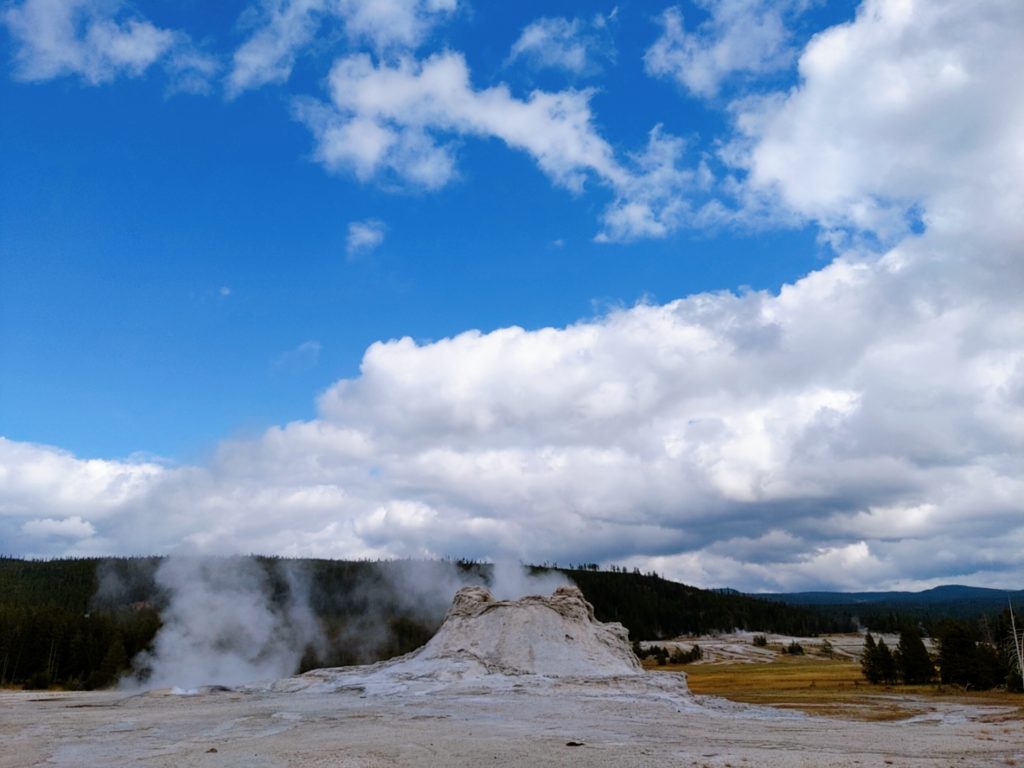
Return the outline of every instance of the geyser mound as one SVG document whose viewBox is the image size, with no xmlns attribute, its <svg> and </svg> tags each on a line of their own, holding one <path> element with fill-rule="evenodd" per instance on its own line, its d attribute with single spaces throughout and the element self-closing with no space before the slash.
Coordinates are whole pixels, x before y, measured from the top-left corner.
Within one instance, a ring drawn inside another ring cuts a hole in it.
<svg viewBox="0 0 1024 768">
<path fill-rule="evenodd" d="M 453 662 L 477 665 L 484 674 L 539 675 L 550 677 L 603 677 L 640 674 L 642 669 L 630 646 L 627 631 L 621 624 L 602 623 L 596 620 L 593 609 L 577 587 L 560 587 L 549 597 L 527 596 L 515 601 L 497 600 L 485 587 L 473 586 L 459 589 L 438 633 L 423 647 L 408 658 L 421 664 L 444 666 Z"/>
<path fill-rule="evenodd" d="M 646 675 L 630 646 L 627 630 L 619 623 L 600 623 L 578 587 L 559 587 L 551 596 L 528 596 L 515 600 L 497 600 L 485 587 L 473 586 L 460 588 L 437 634 L 419 650 L 395 659 L 368 666 L 317 670 L 274 684 L 275 691 L 357 691 L 370 694 L 423 693 L 434 691 L 471 692 L 485 690 L 563 687 L 581 685 L 590 689 L 641 688 L 686 695 L 685 674 Z"/>
</svg>

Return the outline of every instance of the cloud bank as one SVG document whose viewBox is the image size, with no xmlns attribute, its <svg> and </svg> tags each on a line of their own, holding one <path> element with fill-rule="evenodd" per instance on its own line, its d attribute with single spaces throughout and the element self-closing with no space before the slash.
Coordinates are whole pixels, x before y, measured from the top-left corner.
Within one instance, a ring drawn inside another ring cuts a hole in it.
<svg viewBox="0 0 1024 768">
<path fill-rule="evenodd" d="M 953 574 L 995 584 L 1019 570 L 1024 420 L 1024 311 L 1015 297 L 993 289 L 982 306 L 974 283 L 950 283 L 947 274 L 989 266 L 938 251 L 935 237 L 910 237 L 880 259 L 845 257 L 776 294 L 702 294 L 660 306 L 642 305 L 561 329 L 507 329 L 418 344 L 409 339 L 375 344 L 366 353 L 359 378 L 338 382 L 319 398 L 319 418 L 269 430 L 258 440 L 224 444 L 210 466 L 164 469 L 111 462 L 82 462 L 49 449 L 4 442 L 4 498 L 17 478 L 33 477 L 20 510 L 3 507 L 8 521 L 36 520 L 14 536 L 21 548 L 50 553 L 165 549 L 183 541 L 208 551 L 226 546 L 291 555 L 386 556 L 521 554 L 535 560 L 598 560 L 650 566 L 693 583 L 791 589 L 813 585 L 922 584 Z M 60 532 L 48 532 L 51 522 L 74 511 L 80 519 Z M 69 546 L 67 536 L 87 519 L 97 529 Z M 84 489 L 85 503 L 61 504 Z"/>
</svg>

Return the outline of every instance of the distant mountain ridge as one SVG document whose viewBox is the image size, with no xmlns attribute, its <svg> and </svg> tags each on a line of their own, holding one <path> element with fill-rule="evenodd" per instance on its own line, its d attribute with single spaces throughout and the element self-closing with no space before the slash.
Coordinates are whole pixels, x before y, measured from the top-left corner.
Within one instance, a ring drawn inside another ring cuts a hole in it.
<svg viewBox="0 0 1024 768">
<path fill-rule="evenodd" d="M 814 591 L 790 593 L 768 593 L 752 595 L 759 598 L 794 605 L 821 608 L 843 608 L 847 610 L 894 611 L 913 613 L 931 613 L 936 612 L 956 616 L 967 616 L 978 614 L 999 612 L 1008 606 L 1008 599 L 1012 601 L 1015 609 L 1024 609 L 1024 590 L 1011 591 L 961 585 L 944 585 L 917 592 L 901 591 L 869 592 L 842 592 Z"/>
<path fill-rule="evenodd" d="M 845 592 L 813 591 L 789 593 L 760 593 L 752 596 L 794 604 L 808 605 L 893 602 L 902 603 L 939 604 L 954 601 L 997 600 L 1005 603 L 1008 595 L 1011 599 L 1024 599 L 1024 590 L 1010 591 L 988 588 L 959 585 L 944 585 L 917 592 L 903 591 L 869 592 Z"/>
</svg>

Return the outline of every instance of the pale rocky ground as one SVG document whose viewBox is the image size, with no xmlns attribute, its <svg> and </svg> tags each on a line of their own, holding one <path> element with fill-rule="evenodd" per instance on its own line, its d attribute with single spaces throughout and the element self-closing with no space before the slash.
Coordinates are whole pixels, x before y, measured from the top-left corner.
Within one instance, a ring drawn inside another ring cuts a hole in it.
<svg viewBox="0 0 1024 768">
<path fill-rule="evenodd" d="M 854 660 L 859 659 L 865 640 L 865 633 L 828 634 L 811 638 L 746 631 L 697 636 L 682 636 L 668 641 L 646 641 L 641 643 L 642 647 L 661 646 L 671 652 L 677 648 L 687 652 L 696 644 L 700 645 L 704 657 L 696 663 L 769 663 L 778 659 L 780 649 L 788 646 L 792 642 L 800 643 L 808 658 L 824 658 L 824 642 L 828 642 L 832 646 L 831 658 Z M 876 640 L 883 638 L 890 649 L 895 649 L 899 640 L 899 634 L 872 633 Z M 765 635 L 767 645 L 760 647 L 753 645 L 754 636 Z M 923 638 L 924 645 L 931 651 L 935 650 L 931 638 Z"/>
<path fill-rule="evenodd" d="M 305 767 L 562 765 L 615 766 L 991 766 L 1024 765 L 1024 724 L 1005 709 L 958 706 L 905 722 L 869 723 L 816 718 L 767 708 L 748 707 L 689 693 L 683 674 L 642 672 L 628 653 L 622 628 L 598 623 L 576 590 L 559 590 L 554 596 L 502 603 L 480 589 L 459 596 L 439 634 L 422 650 L 397 660 L 363 668 L 320 670 L 276 683 L 236 690 L 207 689 L 188 695 L 154 692 L 35 693 L 10 692 L 0 695 L 0 768 L 31 766 L 286 766 Z"/>
</svg>

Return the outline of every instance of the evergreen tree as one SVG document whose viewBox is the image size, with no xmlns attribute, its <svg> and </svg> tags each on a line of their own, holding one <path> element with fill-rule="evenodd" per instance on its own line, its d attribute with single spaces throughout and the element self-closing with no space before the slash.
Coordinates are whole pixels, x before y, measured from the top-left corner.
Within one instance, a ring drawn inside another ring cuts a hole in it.
<svg viewBox="0 0 1024 768">
<path fill-rule="evenodd" d="M 930 682 L 935 674 L 935 669 L 920 634 L 916 628 L 906 627 L 901 631 L 899 642 L 896 649 L 895 658 L 899 678 L 906 684 L 920 684 Z"/>
<path fill-rule="evenodd" d="M 862 673 L 869 682 L 873 683 L 877 683 L 881 680 L 878 662 L 878 651 L 876 642 L 870 632 L 868 632 L 865 641 L 861 655 L 861 665 Z"/>
<path fill-rule="evenodd" d="M 881 682 L 888 683 L 896 682 L 897 676 L 896 660 L 883 638 L 879 638 L 876 649 L 878 670 L 879 678 Z"/>
<path fill-rule="evenodd" d="M 947 621 L 940 626 L 938 635 L 939 647 L 938 659 L 942 683 L 976 688 L 979 679 L 977 642 L 971 627 L 962 622 Z"/>
</svg>

